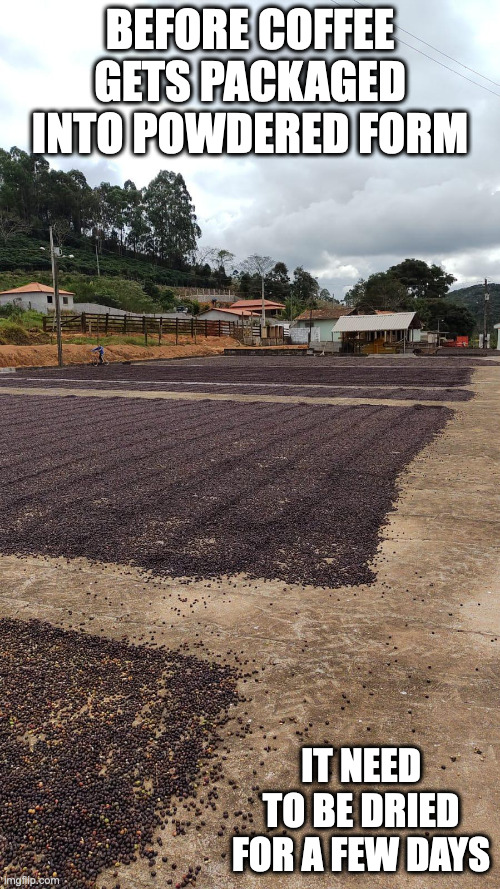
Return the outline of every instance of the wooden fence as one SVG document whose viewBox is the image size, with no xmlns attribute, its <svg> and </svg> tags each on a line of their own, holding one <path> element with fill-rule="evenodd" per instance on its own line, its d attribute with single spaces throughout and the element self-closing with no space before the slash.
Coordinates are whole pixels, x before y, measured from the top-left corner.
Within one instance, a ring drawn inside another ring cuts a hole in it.
<svg viewBox="0 0 500 889">
<path fill-rule="evenodd" d="M 148 316 L 82 313 L 75 315 L 63 314 L 61 320 L 62 330 L 66 332 L 75 332 L 89 334 L 95 336 L 106 336 L 112 334 L 142 334 L 147 339 L 148 335 L 157 337 L 160 343 L 162 336 L 175 335 L 176 343 L 180 337 L 211 337 L 234 336 L 235 323 L 221 320 L 165 318 L 161 316 L 154 317 Z M 44 332 L 51 332 L 54 323 L 51 316 L 47 316 L 42 319 Z"/>
</svg>

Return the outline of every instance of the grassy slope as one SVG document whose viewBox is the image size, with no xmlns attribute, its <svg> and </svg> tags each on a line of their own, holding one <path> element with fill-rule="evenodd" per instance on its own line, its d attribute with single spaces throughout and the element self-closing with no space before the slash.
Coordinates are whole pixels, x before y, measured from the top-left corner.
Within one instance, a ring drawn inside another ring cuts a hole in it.
<svg viewBox="0 0 500 889">
<path fill-rule="evenodd" d="M 470 287 L 462 288 L 451 291 L 448 295 L 449 302 L 454 302 L 460 305 L 465 305 L 471 312 L 476 320 L 477 330 L 482 331 L 483 327 L 484 295 L 484 285 L 475 285 Z M 488 327 L 491 331 L 494 324 L 500 323 L 500 284 L 489 284 L 490 299 L 488 313 Z"/>
<path fill-rule="evenodd" d="M 109 282 L 118 279 L 138 284 L 145 298 L 150 299 L 141 288 L 147 280 L 162 289 L 185 286 L 213 287 L 215 283 L 197 277 L 190 271 L 183 272 L 166 268 L 154 262 L 150 259 L 118 254 L 105 249 L 99 256 L 99 261 L 101 276 Z M 4 243 L 0 241 L 0 290 L 18 284 L 19 277 L 29 280 L 37 279 L 44 283 L 50 283 L 51 267 L 48 243 L 40 239 L 21 234 Z M 61 279 L 65 286 L 73 281 L 76 285 L 83 282 L 99 282 L 95 249 L 90 240 L 83 238 L 73 239 L 63 246 L 66 255 L 72 254 L 74 259 L 65 258 L 60 261 Z M 146 310 L 145 304 L 138 310 Z M 147 307 L 151 309 L 151 300 Z"/>
<path fill-rule="evenodd" d="M 93 302 L 108 303 L 113 306 L 131 311 L 144 312 L 153 312 L 161 310 L 161 306 L 146 294 L 140 282 L 123 277 L 116 276 L 110 277 L 104 275 L 100 277 L 87 275 L 67 269 L 61 268 L 59 276 L 60 287 L 75 293 L 75 302 Z M 30 269 L 18 269 L 12 272 L 0 271 L 0 291 L 6 290 L 22 286 L 32 281 L 52 286 L 52 273 L 40 264 L 38 268 Z"/>
</svg>

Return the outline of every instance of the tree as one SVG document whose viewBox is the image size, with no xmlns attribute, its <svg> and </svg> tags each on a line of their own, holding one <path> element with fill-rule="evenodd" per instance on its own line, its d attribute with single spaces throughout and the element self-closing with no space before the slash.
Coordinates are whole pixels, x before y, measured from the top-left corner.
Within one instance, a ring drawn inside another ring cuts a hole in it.
<svg viewBox="0 0 500 889">
<path fill-rule="evenodd" d="M 450 287 L 455 281 L 455 277 L 447 273 L 440 267 L 434 264 L 430 266 L 422 260 L 412 259 L 405 259 L 403 262 L 389 268 L 388 273 L 404 286 L 409 296 L 422 299 L 429 298 L 444 298 Z"/>
<path fill-rule="evenodd" d="M 242 268 L 243 272 L 248 274 L 253 277 L 254 283 L 256 278 L 260 279 L 262 304 L 261 325 L 265 327 L 265 306 L 264 302 L 265 296 L 265 286 L 266 276 L 269 272 L 275 263 L 271 257 L 254 254 L 248 257 L 242 264 Z"/>
<path fill-rule="evenodd" d="M 183 268 L 194 257 L 197 239 L 201 236 L 201 231 L 197 223 L 193 205 L 182 175 L 167 171 L 162 171 L 149 184 L 145 192 L 144 199 L 147 219 L 151 228 L 154 253 L 174 268 Z"/>
<path fill-rule="evenodd" d="M 366 279 L 360 278 L 356 284 L 351 289 L 346 292 L 344 301 L 347 306 L 354 307 L 361 303 L 366 295 Z"/>
<path fill-rule="evenodd" d="M 240 272 L 235 272 L 238 282 L 238 289 L 242 298 L 251 298 L 261 294 L 261 288 L 262 284 L 261 279 L 257 274 L 253 275 L 245 271 Z"/>
<path fill-rule="evenodd" d="M 252 275 L 257 275 L 261 278 L 265 278 L 275 263 L 275 262 L 271 257 L 254 254 L 243 261 L 241 265 L 242 271 Z"/>
<path fill-rule="evenodd" d="M 420 301 L 417 309 L 419 317 L 427 328 L 432 330 L 436 330 L 438 326 L 438 319 L 440 323 L 440 329 L 447 332 L 451 337 L 462 336 L 470 336 L 474 331 L 476 324 L 475 318 L 467 307 L 447 300 L 428 300 L 424 301 Z"/>
<path fill-rule="evenodd" d="M 282 262 L 277 262 L 265 277 L 265 287 L 268 298 L 273 299 L 279 302 L 285 303 L 290 294 L 290 284 L 289 273 L 286 265 Z"/>
<path fill-rule="evenodd" d="M 21 233 L 25 233 L 29 228 L 28 223 L 22 220 L 17 216 L 0 210 L 0 240 L 5 244 L 12 238 Z"/>
<path fill-rule="evenodd" d="M 134 255 L 143 248 L 150 231 L 148 224 L 145 217 L 144 196 L 144 189 L 138 189 L 133 181 L 127 180 L 124 185 L 124 220 L 127 232 L 126 237 L 126 244 L 132 248 Z"/>
<path fill-rule="evenodd" d="M 294 301 L 305 307 L 310 306 L 315 303 L 319 295 L 319 285 L 316 278 L 315 278 L 301 267 L 297 267 L 294 271 L 294 278 L 291 287 L 292 294 Z"/>
</svg>

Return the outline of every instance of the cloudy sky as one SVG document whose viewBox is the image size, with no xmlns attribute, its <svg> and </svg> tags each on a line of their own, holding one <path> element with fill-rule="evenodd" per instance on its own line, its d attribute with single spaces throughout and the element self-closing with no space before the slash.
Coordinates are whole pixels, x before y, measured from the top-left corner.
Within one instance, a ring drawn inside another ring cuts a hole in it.
<svg viewBox="0 0 500 889">
<path fill-rule="evenodd" d="M 472 146 L 467 157 L 358 157 L 354 150 L 342 157 L 166 157 L 152 151 L 145 157 L 134 157 L 125 151 L 116 158 L 89 157 L 53 158 L 51 163 L 64 169 L 82 168 L 92 186 L 104 181 L 121 184 L 131 178 L 139 187 L 148 183 L 161 168 L 182 172 L 194 201 L 203 233 L 202 244 L 226 248 L 241 257 L 258 252 L 286 262 L 290 269 L 302 264 L 339 298 L 359 278 L 413 256 L 443 265 L 461 284 L 500 279 L 500 84 L 499 49 L 500 3 L 492 0 L 400 0 L 395 5 L 399 26 L 488 78 L 489 82 L 400 31 L 400 38 L 498 94 L 485 91 L 400 43 L 396 55 L 407 62 L 411 75 L 405 110 L 468 110 L 471 116 Z M 103 55 L 103 11 L 107 3 L 95 0 L 80 4 L 59 0 L 18 0 L 3 11 L 0 39 L 0 146 L 29 149 L 29 116 L 33 109 L 75 110 L 95 107 L 90 74 L 95 60 Z"/>
</svg>

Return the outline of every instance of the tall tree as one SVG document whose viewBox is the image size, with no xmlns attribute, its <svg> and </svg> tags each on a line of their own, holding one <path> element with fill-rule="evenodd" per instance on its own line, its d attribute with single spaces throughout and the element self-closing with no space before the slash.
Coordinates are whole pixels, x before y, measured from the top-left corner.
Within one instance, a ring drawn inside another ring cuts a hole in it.
<svg viewBox="0 0 500 889">
<path fill-rule="evenodd" d="M 196 248 L 196 243 L 202 232 L 197 223 L 192 201 L 182 176 L 168 171 L 161 171 L 147 187 L 144 198 L 147 219 L 151 227 L 154 249 L 157 256 L 166 261 L 173 267 L 182 268 L 193 258 Z"/>
<path fill-rule="evenodd" d="M 285 304 L 290 295 L 290 288 L 291 284 L 287 267 L 283 262 L 277 262 L 267 275 L 265 281 L 266 292 L 269 298 Z"/>
<path fill-rule="evenodd" d="M 313 277 L 310 273 L 304 270 L 303 267 L 297 267 L 294 271 L 294 276 L 291 288 L 294 300 L 304 306 L 311 306 L 318 298 L 320 289 L 317 279 Z"/>
<path fill-rule="evenodd" d="M 147 238 L 150 233 L 150 229 L 145 216 L 144 199 L 144 189 L 138 189 L 133 181 L 127 180 L 124 185 L 123 191 L 124 197 L 124 220 L 127 232 L 126 239 L 127 245 L 132 248 L 134 255 L 141 251 Z"/>
</svg>

